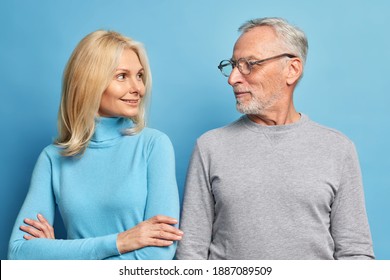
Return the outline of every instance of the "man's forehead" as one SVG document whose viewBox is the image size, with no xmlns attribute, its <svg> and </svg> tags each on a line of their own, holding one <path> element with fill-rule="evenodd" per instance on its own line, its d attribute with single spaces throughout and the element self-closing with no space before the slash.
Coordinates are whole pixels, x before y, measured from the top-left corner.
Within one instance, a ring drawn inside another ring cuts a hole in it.
<svg viewBox="0 0 390 280">
<path fill-rule="evenodd" d="M 271 27 L 265 26 L 261 26 L 259 27 L 255 27 L 242 34 L 235 43 L 233 51 L 233 57 L 236 58 L 246 57 L 247 58 L 251 56 L 257 59 L 262 57 L 262 56 L 274 53 L 276 49 L 279 49 L 279 45 L 278 39 L 275 32 Z"/>
</svg>

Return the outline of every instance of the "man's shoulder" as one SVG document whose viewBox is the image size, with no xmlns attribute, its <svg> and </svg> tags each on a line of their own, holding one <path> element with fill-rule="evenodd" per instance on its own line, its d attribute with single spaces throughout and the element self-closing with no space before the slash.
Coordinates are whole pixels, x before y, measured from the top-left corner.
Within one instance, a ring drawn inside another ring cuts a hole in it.
<svg viewBox="0 0 390 280">
<path fill-rule="evenodd" d="M 239 119 L 235 121 L 224 126 L 212 129 L 202 134 L 198 139 L 198 143 L 204 143 L 217 142 L 228 137 L 232 137 L 242 127 L 242 118 L 239 118 Z"/>
<path fill-rule="evenodd" d="M 330 141 L 333 145 L 337 144 L 344 145 L 349 145 L 353 144 L 350 138 L 340 131 L 334 128 L 318 123 L 314 121 L 310 120 L 309 122 L 312 133 L 325 141 Z"/>
</svg>

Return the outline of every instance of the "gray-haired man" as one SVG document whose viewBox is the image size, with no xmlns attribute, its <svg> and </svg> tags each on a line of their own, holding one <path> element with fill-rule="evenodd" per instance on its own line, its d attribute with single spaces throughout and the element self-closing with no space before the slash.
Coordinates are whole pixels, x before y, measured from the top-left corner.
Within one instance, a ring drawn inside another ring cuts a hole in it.
<svg viewBox="0 0 390 280">
<path fill-rule="evenodd" d="M 197 140 L 188 172 L 181 223 L 181 228 L 184 232 L 184 238 L 179 244 L 176 257 L 182 259 L 374 259 L 371 237 L 365 207 L 362 183 L 358 159 L 353 143 L 341 133 L 313 122 L 305 115 L 296 111 L 293 102 L 293 92 L 302 75 L 308 47 L 306 36 L 302 31 L 279 18 L 263 18 L 247 22 L 239 29 L 242 33 L 235 44 L 232 59 L 221 61 L 219 68 L 228 79 L 236 98 L 238 111 L 244 114 L 239 120 L 225 127 L 207 132 Z"/>
</svg>

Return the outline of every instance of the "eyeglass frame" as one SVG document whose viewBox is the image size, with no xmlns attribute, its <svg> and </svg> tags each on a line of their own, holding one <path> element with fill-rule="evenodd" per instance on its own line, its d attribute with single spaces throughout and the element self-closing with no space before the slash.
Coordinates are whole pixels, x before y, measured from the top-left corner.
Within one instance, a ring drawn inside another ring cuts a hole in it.
<svg viewBox="0 0 390 280">
<path fill-rule="evenodd" d="M 223 76 L 228 77 L 229 77 L 231 73 L 227 75 L 223 72 L 223 68 L 229 65 L 229 63 L 232 67 L 232 72 L 234 68 L 238 66 L 240 61 L 245 61 L 249 67 L 249 73 L 243 73 L 240 69 L 240 67 L 238 67 L 239 72 L 244 75 L 249 75 L 252 71 L 253 66 L 263 64 L 261 63 L 279 58 L 286 57 L 292 58 L 296 58 L 297 56 L 292 54 L 286 53 L 282 54 L 260 60 L 250 61 L 246 58 L 241 58 L 236 61 L 232 60 L 233 59 L 226 60 L 222 60 L 218 66 L 218 68 L 221 72 Z M 226 63 L 227 62 L 228 64 L 221 65 L 225 62 Z"/>
</svg>

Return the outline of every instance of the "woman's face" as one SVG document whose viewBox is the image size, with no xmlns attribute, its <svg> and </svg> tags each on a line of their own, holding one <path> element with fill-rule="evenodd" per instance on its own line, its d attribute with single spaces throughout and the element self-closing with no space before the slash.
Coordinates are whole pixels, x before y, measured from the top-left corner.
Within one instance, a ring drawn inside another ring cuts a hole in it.
<svg viewBox="0 0 390 280">
<path fill-rule="evenodd" d="M 130 49 L 124 49 L 119 61 L 119 64 L 116 70 L 113 78 L 106 90 L 104 92 L 102 96 L 98 114 L 104 117 L 134 117 L 138 115 L 140 103 L 145 93 L 145 86 L 142 79 L 144 74 L 144 70 L 136 53 Z"/>
</svg>

